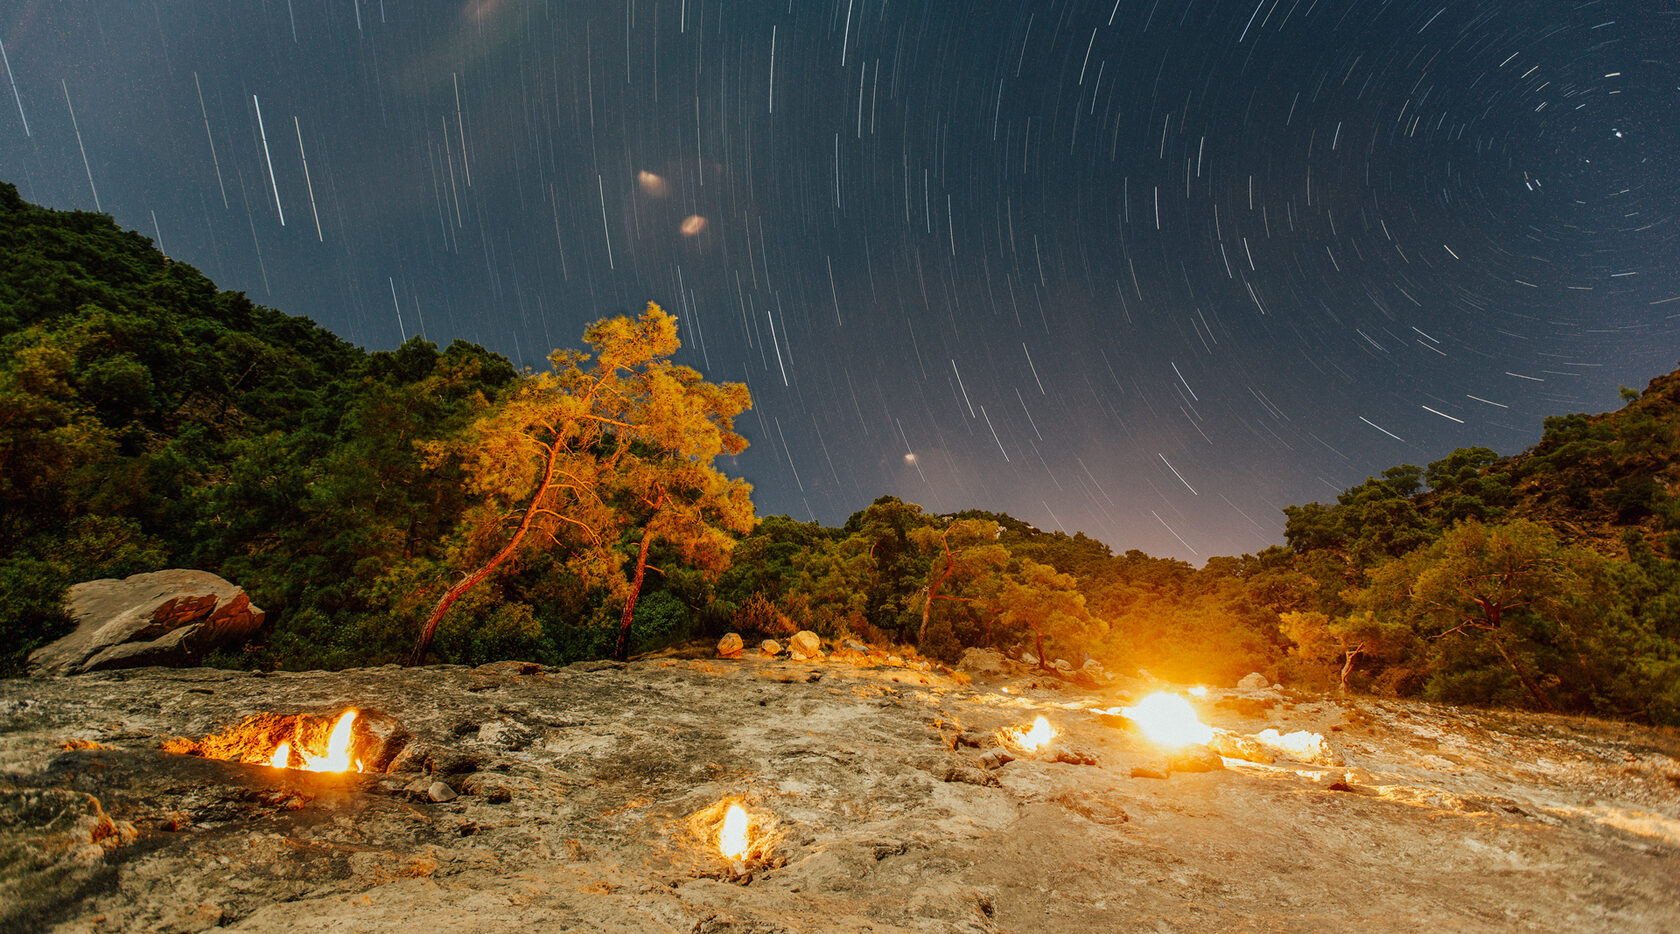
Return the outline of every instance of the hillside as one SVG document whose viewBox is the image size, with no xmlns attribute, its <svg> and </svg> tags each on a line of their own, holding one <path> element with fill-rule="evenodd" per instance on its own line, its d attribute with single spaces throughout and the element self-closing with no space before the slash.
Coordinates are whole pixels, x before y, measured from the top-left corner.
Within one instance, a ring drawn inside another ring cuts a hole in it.
<svg viewBox="0 0 1680 934">
<path fill-rule="evenodd" d="M 1680 370 L 1655 378 L 1621 409 L 1596 415 L 1567 415 L 1546 419 L 1543 439 L 1530 450 L 1503 460 L 1492 469 L 1508 472 L 1515 481 L 1515 498 L 1510 511 L 1556 527 L 1567 539 L 1591 543 L 1602 551 L 1626 553 L 1622 540 L 1627 530 L 1640 530 L 1656 542 L 1680 528 L 1680 374 Z"/>
<path fill-rule="evenodd" d="M 329 663 L 344 639 L 365 644 L 367 639 L 314 628 L 329 617 L 350 630 L 373 613 L 365 592 L 396 557 L 432 554 L 462 506 L 451 474 L 424 471 L 415 443 L 457 429 L 516 375 L 507 360 L 461 341 L 443 350 L 416 338 L 393 353 L 365 353 L 307 320 L 254 304 L 242 293 L 219 290 L 192 266 L 172 261 L 104 215 L 47 210 L 22 201 L 13 185 L 0 183 L 0 517 L 0 673 L 19 670 L 29 650 L 67 630 L 58 600 L 70 582 L 176 566 L 201 568 L 239 581 L 287 627 L 277 653 L 295 652 L 303 662 Z"/>
<path fill-rule="evenodd" d="M 1411 702 L 1338 699 L 1289 691 L 1215 689 L 1197 706 L 1208 723 L 1244 736 L 1266 729 L 1320 732 L 1346 764 L 1226 759 L 1216 771 L 1192 771 L 1108 711 L 1162 685 L 1123 679 L 1091 692 L 993 661 L 955 677 L 833 656 L 813 663 L 671 657 L 555 668 L 516 664 L 299 673 L 139 670 L 0 685 L 0 929 L 28 934 L 84 932 L 469 932 L 531 930 L 1085 934 L 1090 931 L 1657 932 L 1680 927 L 1680 750 L 1672 733 L 1576 718 L 1478 713 Z M 366 774 L 319 774 L 159 751 L 167 741 L 221 733 L 253 714 L 331 716 L 359 706 Z M 733 864 L 715 848 L 723 803 L 737 801 L 751 814 L 747 857 Z M 1027 753 L 1005 737 L 1042 715 L 1062 733 L 1045 752 Z"/>
</svg>

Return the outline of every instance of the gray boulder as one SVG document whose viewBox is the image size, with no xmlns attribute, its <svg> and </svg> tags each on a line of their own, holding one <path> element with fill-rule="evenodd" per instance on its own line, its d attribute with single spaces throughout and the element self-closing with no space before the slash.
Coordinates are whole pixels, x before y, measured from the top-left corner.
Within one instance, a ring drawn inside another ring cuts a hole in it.
<svg viewBox="0 0 1680 934">
<path fill-rule="evenodd" d="M 264 612 L 251 604 L 244 590 L 212 573 L 195 570 L 173 569 L 134 575 L 123 580 L 107 579 L 74 584 L 67 595 L 66 609 L 78 625 L 72 633 L 30 654 L 31 673 L 44 676 L 78 674 L 91 671 L 156 665 L 177 667 L 195 665 L 213 648 L 236 645 L 256 632 L 264 622 Z"/>
</svg>

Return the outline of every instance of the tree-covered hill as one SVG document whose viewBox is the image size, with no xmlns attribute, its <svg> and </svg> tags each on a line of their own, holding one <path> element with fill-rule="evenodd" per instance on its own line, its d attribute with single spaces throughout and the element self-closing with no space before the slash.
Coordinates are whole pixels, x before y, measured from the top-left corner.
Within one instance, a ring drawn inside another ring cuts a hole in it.
<svg viewBox="0 0 1680 934">
<path fill-rule="evenodd" d="M 105 215 L 52 211 L 25 203 L 12 185 L 0 184 L 0 668 L 15 669 L 29 650 L 67 627 L 57 602 L 64 587 L 75 581 L 183 565 L 211 570 L 243 584 L 274 617 L 304 632 L 315 619 L 352 617 L 365 606 L 368 575 L 394 558 L 432 552 L 460 509 L 459 483 L 423 468 L 412 442 L 449 432 L 489 404 L 517 374 L 504 358 L 460 341 L 443 351 L 416 339 L 393 353 L 366 354 L 309 321 L 253 304 L 241 293 L 219 290 L 192 266 L 167 259 L 136 233 L 120 231 Z"/>
<path fill-rule="evenodd" d="M 908 645 L 928 657 L 954 661 L 967 646 L 990 645 L 1078 668 L 1087 658 L 1180 681 L 1230 682 L 1253 670 L 1290 681 L 1447 701 L 1583 711 L 1680 724 L 1680 372 L 1659 378 L 1615 413 L 1549 418 L 1540 444 L 1516 457 L 1463 448 L 1425 466 L 1397 465 L 1325 502 L 1287 507 L 1286 545 L 1193 567 L 976 509 L 942 516 L 885 495 L 836 528 L 753 514 L 747 485 L 710 465 L 744 446 L 731 421 L 750 404 L 743 386 L 715 386 L 672 361 L 676 321 L 653 305 L 638 319 L 602 320 L 583 335 L 589 351 L 556 350 L 545 373 L 519 372 L 503 357 L 462 341 L 441 349 L 417 337 L 391 352 L 365 353 L 313 324 L 228 293 L 100 215 L 39 209 L 0 184 L 0 674 L 18 671 L 29 651 L 67 630 L 61 595 L 72 582 L 183 565 L 215 572 L 243 586 L 270 615 L 258 640 L 213 662 L 256 667 L 343 667 L 412 659 L 474 663 L 511 657 L 551 663 L 630 652 L 734 628 L 753 639 L 811 629 L 826 637 Z"/>
</svg>

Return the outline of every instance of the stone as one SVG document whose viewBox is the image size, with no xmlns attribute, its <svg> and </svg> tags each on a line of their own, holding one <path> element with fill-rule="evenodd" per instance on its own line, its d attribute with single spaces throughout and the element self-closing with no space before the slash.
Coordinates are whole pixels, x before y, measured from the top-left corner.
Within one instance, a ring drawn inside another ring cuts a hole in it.
<svg viewBox="0 0 1680 934">
<path fill-rule="evenodd" d="M 801 630 L 791 637 L 788 648 L 794 659 L 803 659 L 816 658 L 821 656 L 820 638 L 813 632 L 808 630 Z"/>
<path fill-rule="evenodd" d="M 1057 658 L 1052 663 L 1052 667 L 1061 672 L 1070 672 L 1074 670 L 1072 664 L 1065 659 Z"/>
<path fill-rule="evenodd" d="M 427 796 L 432 802 L 443 803 L 454 800 L 458 795 L 448 784 L 441 781 L 432 781 L 427 790 Z"/>
<path fill-rule="evenodd" d="M 266 617 L 241 588 L 215 575 L 199 570 L 174 569 L 134 575 L 122 580 L 104 579 L 72 585 L 66 599 L 66 610 L 78 625 L 74 632 L 30 654 L 31 673 L 43 676 L 80 674 L 91 671 L 150 666 L 186 667 L 198 664 L 208 652 L 221 647 L 236 646 L 256 633 Z"/>
<path fill-rule="evenodd" d="M 1099 764 L 1099 760 L 1093 752 L 1086 747 L 1063 743 L 1045 750 L 1045 757 L 1051 761 L 1075 765 L 1087 765 L 1094 766 Z"/>
<path fill-rule="evenodd" d="M 987 769 L 997 769 L 1008 763 L 1015 760 L 1015 756 L 1001 748 L 995 748 L 990 750 L 981 757 L 981 763 Z"/>
<path fill-rule="evenodd" d="M 1135 778 L 1165 779 L 1170 775 L 1167 769 L 1151 765 L 1137 765 L 1130 770 L 1130 777 Z"/>
<path fill-rule="evenodd" d="M 957 663 L 956 670 L 968 674 L 972 677 L 1005 677 L 1009 672 L 1010 662 L 1002 653 L 990 648 L 969 648 L 964 651 Z"/>
<path fill-rule="evenodd" d="M 1038 666 L 1040 662 L 1039 658 L 1034 654 L 1030 652 L 1023 652 L 1021 656 L 1021 663 L 1030 666 Z"/>
<path fill-rule="evenodd" d="M 861 654 L 866 655 L 870 652 L 869 646 L 855 639 L 847 639 L 843 643 L 843 647 L 848 650 Z"/>
<path fill-rule="evenodd" d="M 717 647 L 717 654 L 724 658 L 740 658 L 744 645 L 742 638 L 738 633 L 728 632 L 719 640 Z"/>
<path fill-rule="evenodd" d="M 765 639 L 760 644 L 760 651 L 763 655 L 774 657 L 782 653 L 782 647 L 780 643 L 773 639 Z"/>
<path fill-rule="evenodd" d="M 1240 690 L 1251 691 L 1264 690 L 1270 686 L 1271 681 L 1263 675 L 1257 672 L 1251 672 L 1240 679 L 1237 686 Z"/>
<path fill-rule="evenodd" d="M 899 655 L 894 654 L 886 656 L 885 664 L 891 667 L 902 667 L 904 663 L 902 658 Z"/>
<path fill-rule="evenodd" d="M 1204 772 L 1220 770 L 1225 767 L 1219 755 L 1207 746 L 1199 744 L 1192 744 L 1171 752 L 1168 762 L 1170 769 L 1176 772 Z"/>
</svg>

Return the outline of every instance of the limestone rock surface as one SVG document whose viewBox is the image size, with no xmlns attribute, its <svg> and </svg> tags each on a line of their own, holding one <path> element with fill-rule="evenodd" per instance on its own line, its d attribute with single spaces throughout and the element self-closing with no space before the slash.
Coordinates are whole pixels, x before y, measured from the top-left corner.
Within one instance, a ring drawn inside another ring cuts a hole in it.
<svg viewBox="0 0 1680 934">
<path fill-rule="evenodd" d="M 47 934 L 231 931 L 246 934 L 484 934 L 531 931 L 943 934 L 1274 931 L 1294 934 L 1539 931 L 1680 931 L 1680 737 L 1639 726 L 1358 698 L 1300 696 L 1257 717 L 1210 705 L 1201 711 L 1211 727 L 1237 734 L 1305 730 L 1331 737 L 1347 766 L 1229 761 L 1224 769 L 1186 773 L 1141 734 L 1098 714 L 1155 687 L 1131 678 L 1091 691 L 1054 678 L 986 687 L 932 672 L 835 660 L 797 662 L 750 653 L 737 660 L 685 657 L 551 668 L 527 663 L 267 674 L 159 667 L 0 682 L 0 931 Z M 220 736 L 257 716 L 329 718 L 350 706 L 365 711 L 367 772 L 317 773 L 166 751 L 166 741 Z M 983 739 L 1026 726 L 1041 714 L 1060 732 L 1057 753 L 1015 754 Z M 751 814 L 751 856 L 738 864 L 719 855 L 717 817 L 731 801 Z"/>
<path fill-rule="evenodd" d="M 211 573 L 197 570 L 173 569 L 134 575 L 122 580 L 107 579 L 84 582 L 70 587 L 65 607 L 78 626 L 72 633 L 30 654 L 30 672 L 47 676 L 156 665 L 177 666 L 194 665 L 216 647 L 235 645 L 254 634 L 264 622 L 264 611 L 252 605 L 243 589 Z"/>
</svg>

